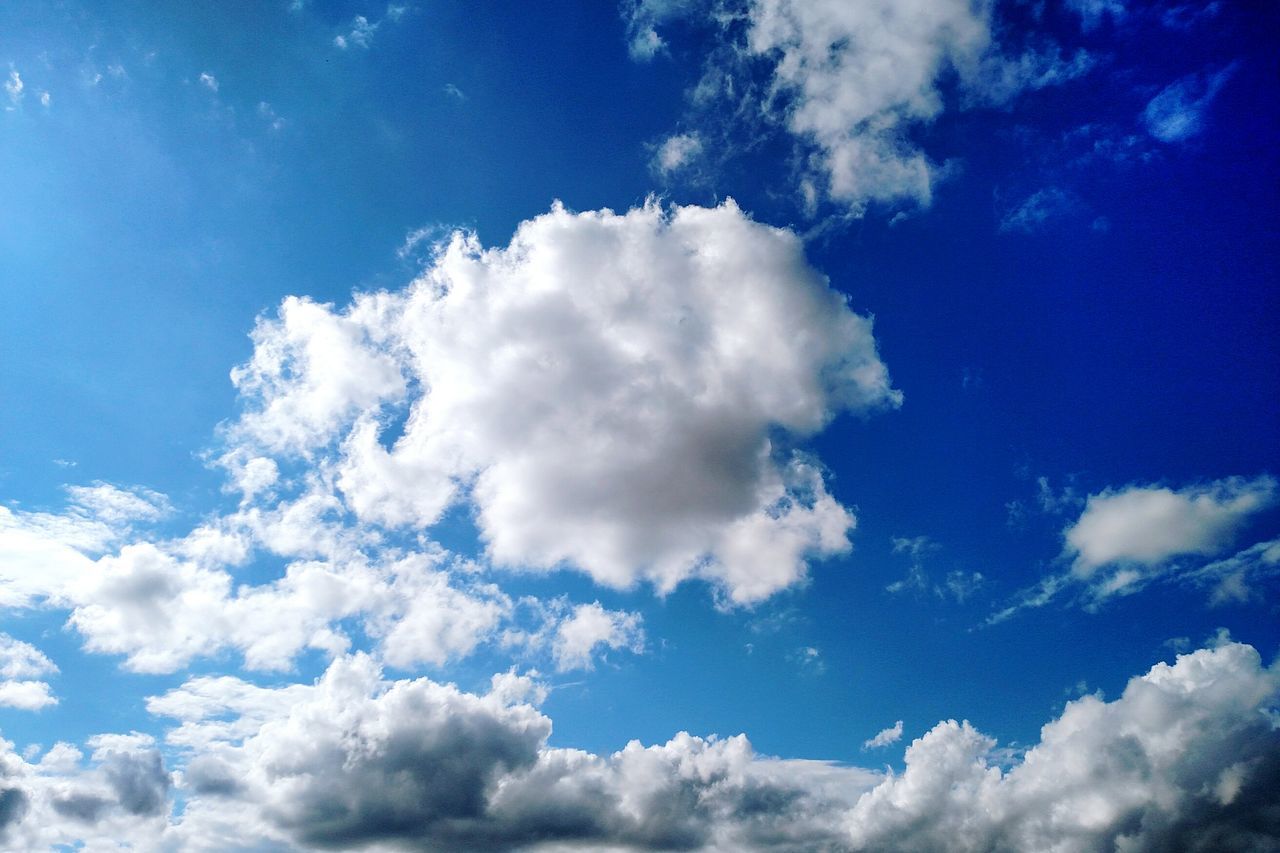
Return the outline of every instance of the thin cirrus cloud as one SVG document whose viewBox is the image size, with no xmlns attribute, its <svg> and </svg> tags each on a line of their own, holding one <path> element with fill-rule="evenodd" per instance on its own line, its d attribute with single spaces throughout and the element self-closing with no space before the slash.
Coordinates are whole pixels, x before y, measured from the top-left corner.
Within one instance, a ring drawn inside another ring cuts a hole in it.
<svg viewBox="0 0 1280 853">
<path fill-rule="evenodd" d="M 1178 79 L 1161 90 L 1147 105 L 1142 114 L 1142 119 L 1149 133 L 1158 140 L 1170 144 L 1186 142 L 1204 132 L 1210 105 L 1237 70 L 1238 65 L 1234 63 L 1218 70 L 1194 73 Z"/>
<path fill-rule="evenodd" d="M 362 295 L 343 311 L 292 297 L 254 330 L 254 357 L 232 374 L 247 405 L 241 418 L 225 427 L 225 463 L 238 478 L 256 458 L 306 459 L 335 479 L 344 502 L 363 522 L 392 529 L 431 526 L 454 503 L 471 502 L 490 558 L 499 565 L 546 570 L 569 564 L 612 587 L 649 579 L 662 592 L 691 577 L 709 578 L 736 604 L 757 601 L 804 578 L 808 559 L 847 551 L 855 517 L 829 493 L 817 461 L 775 449 L 768 435 L 777 428 L 801 437 L 816 433 L 839 411 L 870 413 L 900 404 L 877 352 L 869 318 L 856 315 L 805 260 L 801 242 L 791 232 L 759 225 L 729 202 L 715 208 L 645 206 L 625 213 L 552 211 L 522 224 L 508 247 L 484 249 L 473 236 L 458 233 L 443 244 L 419 279 L 405 291 Z M 403 417 L 403 431 L 393 442 L 383 438 L 385 422 Z"/>
</svg>

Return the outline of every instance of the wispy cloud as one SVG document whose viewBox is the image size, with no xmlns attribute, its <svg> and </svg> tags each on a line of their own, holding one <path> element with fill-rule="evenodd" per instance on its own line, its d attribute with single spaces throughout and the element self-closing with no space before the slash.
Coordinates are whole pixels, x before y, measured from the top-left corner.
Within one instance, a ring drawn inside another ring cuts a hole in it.
<svg viewBox="0 0 1280 853">
<path fill-rule="evenodd" d="M 882 730 L 874 736 L 863 743 L 863 750 L 881 748 L 897 742 L 902 738 L 903 732 L 903 720 L 898 720 L 893 725 Z"/>
<path fill-rule="evenodd" d="M 1188 75 L 1167 86 L 1149 102 L 1142 114 L 1143 122 L 1152 136 L 1165 143 L 1178 143 L 1190 140 L 1205 130 L 1207 112 L 1213 101 L 1239 67 L 1234 63 L 1216 71 L 1206 71 Z"/>
</svg>

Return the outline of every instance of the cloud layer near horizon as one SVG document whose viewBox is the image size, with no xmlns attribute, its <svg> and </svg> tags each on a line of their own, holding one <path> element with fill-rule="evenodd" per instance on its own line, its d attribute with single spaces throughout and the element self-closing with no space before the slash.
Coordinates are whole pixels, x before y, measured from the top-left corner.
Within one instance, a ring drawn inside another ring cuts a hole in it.
<svg viewBox="0 0 1280 853">
<path fill-rule="evenodd" d="M 552 721 L 536 707 L 546 693 L 536 680 L 513 673 L 495 675 L 488 694 L 471 694 L 426 678 L 390 681 L 364 653 L 338 658 L 315 684 L 262 688 L 230 676 L 196 678 L 147 702 L 150 713 L 176 721 L 166 740 L 177 755 L 178 773 L 166 770 L 150 739 L 139 735 L 99 735 L 89 762 L 71 745 L 59 744 L 33 763 L 5 750 L 6 842 L 32 848 L 80 836 L 130 838 L 140 849 L 245 850 L 275 844 L 290 849 L 349 849 L 368 845 L 455 850 L 558 850 L 584 844 L 597 849 L 742 851 L 823 850 L 1161 850 L 1176 842 L 1182 849 L 1236 851 L 1264 849 L 1280 830 L 1280 810 L 1270 797 L 1280 779 L 1280 737 L 1276 724 L 1280 669 L 1264 666 L 1253 647 L 1224 641 L 1133 678 L 1116 701 L 1083 696 L 1043 727 L 1040 741 L 1013 760 L 967 721 L 944 720 L 908 745 L 901 776 L 824 763 L 758 756 L 743 735 L 722 739 L 679 734 L 665 744 L 647 747 L 635 742 L 608 757 L 547 745 Z M 186 801 L 182 815 L 171 815 L 166 801 L 174 785 Z"/>
</svg>

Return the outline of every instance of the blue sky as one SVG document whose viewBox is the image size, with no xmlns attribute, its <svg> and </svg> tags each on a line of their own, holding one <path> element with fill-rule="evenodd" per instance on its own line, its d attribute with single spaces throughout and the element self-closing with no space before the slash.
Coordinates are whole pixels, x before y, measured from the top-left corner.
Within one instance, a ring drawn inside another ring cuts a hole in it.
<svg viewBox="0 0 1280 853">
<path fill-rule="evenodd" d="M 1277 256 L 1277 13 L 1258 4 L 1218 2 L 911 0 L 630 0 L 534 10 L 518 3 L 36 3 L 0 9 L 0 695 L 0 832 L 8 849 L 669 849 L 735 850 L 886 849 L 1271 849 L 1280 831 L 1266 794 L 1280 774 L 1277 728 L 1280 445 Z"/>
</svg>

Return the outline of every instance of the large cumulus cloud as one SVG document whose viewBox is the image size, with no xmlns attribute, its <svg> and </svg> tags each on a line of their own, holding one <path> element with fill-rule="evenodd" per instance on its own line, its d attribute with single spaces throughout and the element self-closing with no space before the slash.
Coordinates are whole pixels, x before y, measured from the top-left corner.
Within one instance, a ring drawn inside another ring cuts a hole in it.
<svg viewBox="0 0 1280 853">
<path fill-rule="evenodd" d="M 189 798 L 184 821 L 171 827 L 171 837 L 197 844 L 210 831 L 227 847 L 269 837 L 300 848 L 346 848 L 380 844 L 392 849 L 551 850 L 579 846 L 624 850 L 1058 850 L 1265 850 L 1280 846 L 1280 811 L 1272 795 L 1280 778 L 1280 736 L 1276 723 L 1280 668 L 1264 665 L 1252 646 L 1227 642 L 1155 666 L 1110 703 L 1095 695 L 1076 699 L 1042 729 L 1040 741 L 1015 760 L 969 722 L 942 721 L 907 747 L 905 772 L 885 775 L 821 762 L 776 760 L 755 754 L 745 736 L 718 739 L 679 734 L 666 744 L 647 747 L 635 742 L 608 757 L 547 745 L 552 723 L 534 704 L 543 694 L 532 680 L 512 674 L 497 676 L 488 694 L 472 694 L 425 679 L 388 682 L 365 655 L 339 659 L 316 685 L 267 690 L 231 678 L 197 679 L 148 703 L 153 712 L 182 720 L 170 742 L 184 752 Z"/>
<path fill-rule="evenodd" d="M 572 213 L 559 206 L 521 225 L 507 247 L 485 249 L 474 236 L 459 233 L 440 247 L 421 277 L 403 292 L 360 295 L 344 310 L 292 298 L 254 330 L 255 355 L 233 374 L 247 405 L 242 418 L 227 427 L 227 466 L 255 489 L 287 459 L 308 458 L 331 472 L 345 503 L 362 521 L 389 527 L 429 527 L 458 501 L 471 501 L 491 559 L 513 567 L 577 566 L 602 583 L 624 587 L 643 577 L 664 590 L 693 575 L 714 579 L 738 602 L 757 600 L 804 577 L 807 557 L 845 551 L 854 516 L 828 492 L 820 466 L 776 439 L 813 434 L 840 411 L 868 412 L 900 402 L 877 353 L 869 319 L 856 314 L 805 260 L 802 244 L 793 233 L 755 223 L 729 201 L 717 208 L 645 206 L 620 215 L 607 211 Z"/>
</svg>

